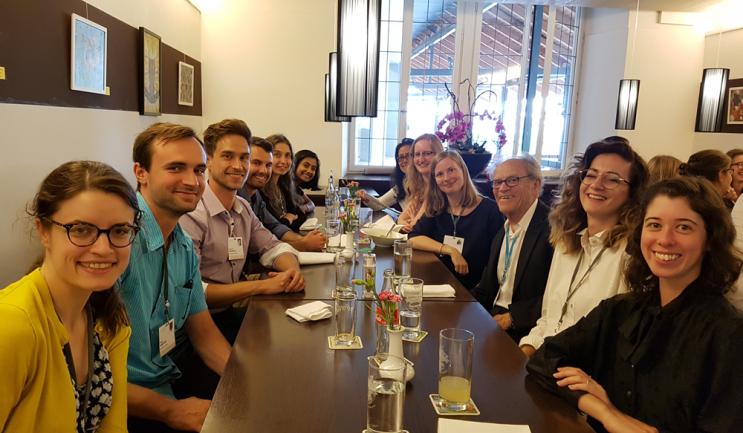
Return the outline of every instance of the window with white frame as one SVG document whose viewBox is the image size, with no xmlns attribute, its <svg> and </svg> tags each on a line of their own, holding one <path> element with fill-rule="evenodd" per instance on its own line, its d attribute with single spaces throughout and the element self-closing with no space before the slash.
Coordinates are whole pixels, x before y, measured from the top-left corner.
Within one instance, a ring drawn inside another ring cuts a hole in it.
<svg viewBox="0 0 743 433">
<path fill-rule="evenodd" d="M 378 118 L 355 118 L 350 125 L 349 170 L 358 172 L 378 170 L 394 166 L 394 148 L 399 139 L 436 131 L 437 123 L 451 111 L 451 100 L 445 86 L 449 87 L 459 98 L 462 110 L 467 105 L 466 86 L 458 84 L 466 80 L 474 84 L 474 95 L 482 95 L 474 104 L 473 111 L 481 113 L 487 109 L 492 118 L 476 119 L 473 125 L 473 139 L 485 143 L 488 151 L 506 156 L 524 152 L 534 155 L 546 170 L 560 169 L 565 165 L 571 116 L 580 19 L 580 8 L 500 3 L 492 0 L 470 1 L 444 0 L 382 0 Z M 499 149 L 495 123 L 499 116 L 505 128 L 507 142 Z"/>
</svg>

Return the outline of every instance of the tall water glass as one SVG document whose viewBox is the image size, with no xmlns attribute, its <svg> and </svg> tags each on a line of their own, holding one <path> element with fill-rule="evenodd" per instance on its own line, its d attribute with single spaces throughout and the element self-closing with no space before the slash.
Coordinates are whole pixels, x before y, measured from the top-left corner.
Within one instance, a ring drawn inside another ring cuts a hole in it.
<svg viewBox="0 0 743 433">
<path fill-rule="evenodd" d="M 342 250 L 344 247 L 341 242 L 342 242 L 342 222 L 338 219 L 332 219 L 326 221 L 326 227 L 327 245 L 326 249 L 330 252 L 334 252 Z"/>
<path fill-rule="evenodd" d="M 465 410 L 470 398 L 474 344 L 474 334 L 468 330 L 453 328 L 448 328 L 440 331 L 439 346 L 439 393 L 448 409 L 454 411 Z"/>
<path fill-rule="evenodd" d="M 395 240 L 394 245 L 394 273 L 395 277 L 403 278 L 411 276 L 412 248 L 410 244 L 407 240 Z"/>
<path fill-rule="evenodd" d="M 402 297 L 402 301 L 400 311 L 400 319 L 403 330 L 403 338 L 410 339 L 416 339 L 420 330 L 421 318 L 423 303 L 423 280 L 416 278 L 404 278 L 399 282 L 400 293 Z"/>
<path fill-rule="evenodd" d="M 343 345 L 348 346 L 353 343 L 355 335 L 356 307 L 356 292 L 340 291 L 335 294 L 334 302 L 335 322 L 336 327 L 335 342 L 338 345 Z"/>
<path fill-rule="evenodd" d="M 339 219 L 339 206 L 337 203 L 331 206 L 327 206 L 324 208 L 325 220 L 325 221 L 336 220 L 334 219 Z"/>
<path fill-rule="evenodd" d="M 371 238 L 360 230 L 372 222 L 371 221 L 372 213 L 367 211 L 369 208 L 363 208 L 364 212 L 359 211 L 359 216 L 358 220 L 359 226 L 358 236 L 355 247 L 357 252 L 362 253 L 370 253 L 372 250 L 371 242 L 372 244 Z"/>
<path fill-rule="evenodd" d="M 368 357 L 367 429 L 368 433 L 400 433 L 403 428 L 403 412 L 405 393 L 405 371 L 408 365 L 403 359 L 386 353 L 380 353 L 374 356 Z"/>
<path fill-rule="evenodd" d="M 342 252 L 336 252 L 334 260 L 336 275 L 335 290 L 335 294 L 342 292 L 355 292 L 353 288 L 352 282 L 354 271 L 354 263 L 353 256 L 347 256 Z"/>
</svg>

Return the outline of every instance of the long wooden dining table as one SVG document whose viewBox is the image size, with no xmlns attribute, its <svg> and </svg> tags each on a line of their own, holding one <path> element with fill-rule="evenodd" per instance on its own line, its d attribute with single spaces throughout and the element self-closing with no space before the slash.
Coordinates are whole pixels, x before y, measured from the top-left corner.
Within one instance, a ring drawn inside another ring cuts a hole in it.
<svg viewBox="0 0 743 433">
<path fill-rule="evenodd" d="M 335 333 L 333 319 L 299 323 L 285 314 L 285 310 L 313 300 L 322 300 L 332 305 L 331 295 L 335 278 L 333 264 L 302 267 L 307 287 L 303 293 L 253 297 L 248 304 L 247 312 L 202 430 L 209 433 L 250 432 L 356 433 L 366 429 L 367 357 L 373 355 L 376 342 L 376 326 L 371 301 L 357 301 L 356 334 L 362 338 L 363 348 L 358 350 L 329 350 L 327 337 Z M 404 342 L 405 357 L 414 363 L 415 376 L 406 386 L 403 427 L 411 433 L 432 433 L 437 431 L 437 416 L 428 395 L 438 391 L 438 334 L 441 329 L 453 327 L 468 329 L 475 334 L 475 341 L 471 395 L 482 414 L 460 418 L 470 421 L 528 425 L 533 433 L 563 432 L 579 433 L 592 431 L 574 408 L 533 384 L 526 377 L 526 359 L 513 341 L 447 269 L 434 254 L 414 250 L 412 276 L 422 278 L 426 284 L 451 284 L 456 294 L 454 298 L 425 298 L 420 326 L 429 334 L 419 343 Z M 378 247 L 376 251 L 378 268 L 376 284 L 381 284 L 381 269 L 392 266 L 392 250 Z"/>
</svg>

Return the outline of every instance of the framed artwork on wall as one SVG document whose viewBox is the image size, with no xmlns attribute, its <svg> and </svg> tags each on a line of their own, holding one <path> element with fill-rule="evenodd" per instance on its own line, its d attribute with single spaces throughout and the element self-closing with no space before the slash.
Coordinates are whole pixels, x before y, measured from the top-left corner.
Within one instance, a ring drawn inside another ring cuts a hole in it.
<svg viewBox="0 0 743 433">
<path fill-rule="evenodd" d="M 179 60 L 178 75 L 178 105 L 193 106 L 194 104 L 194 66 Z"/>
<path fill-rule="evenodd" d="M 732 79 L 728 81 L 725 96 L 725 118 L 721 128 L 721 132 L 736 133 L 743 133 L 743 79 Z"/>
<path fill-rule="evenodd" d="M 106 94 L 107 39 L 107 29 L 104 27 L 76 14 L 71 15 L 71 89 L 75 90 L 100 94 Z"/>
<path fill-rule="evenodd" d="M 161 114 L 161 38 L 144 27 L 140 27 L 140 57 L 139 74 L 141 87 L 139 98 L 139 108 L 140 114 L 157 116 Z"/>
</svg>

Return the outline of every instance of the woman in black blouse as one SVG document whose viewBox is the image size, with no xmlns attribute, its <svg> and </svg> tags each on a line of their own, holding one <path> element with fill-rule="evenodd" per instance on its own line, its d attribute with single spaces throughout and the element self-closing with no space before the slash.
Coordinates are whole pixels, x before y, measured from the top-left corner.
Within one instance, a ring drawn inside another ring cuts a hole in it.
<svg viewBox="0 0 743 433">
<path fill-rule="evenodd" d="M 298 231 L 300 226 L 306 221 L 307 215 L 300 207 L 300 200 L 295 191 L 295 186 L 292 177 L 293 153 L 292 146 L 287 137 L 281 134 L 275 134 L 265 138 L 273 147 L 273 162 L 271 178 L 262 190 L 268 209 L 279 221 L 288 226 L 294 231 Z"/>
<path fill-rule="evenodd" d="M 490 246 L 495 235 L 503 225 L 504 219 L 494 201 L 478 194 L 469 176 L 466 166 L 458 152 L 452 151 L 445 151 L 438 154 L 431 164 L 425 214 L 415 225 L 409 235 L 412 248 L 438 253 L 445 265 L 455 274 L 462 284 L 470 290 L 478 283 L 489 258 Z"/>
<path fill-rule="evenodd" d="M 629 242 L 627 252 L 631 255 L 624 275 L 631 292 L 604 301 L 576 325 L 545 341 L 527 366 L 530 376 L 543 386 L 570 401 L 589 416 L 589 422 L 600 432 L 739 432 L 743 426 L 743 377 L 740 370 L 743 363 L 743 319 L 723 296 L 736 280 L 741 269 L 741 253 L 734 245 L 735 229 L 720 196 L 709 181 L 699 178 L 678 177 L 656 183 L 649 188 L 642 203 L 642 217 Z"/>
</svg>

